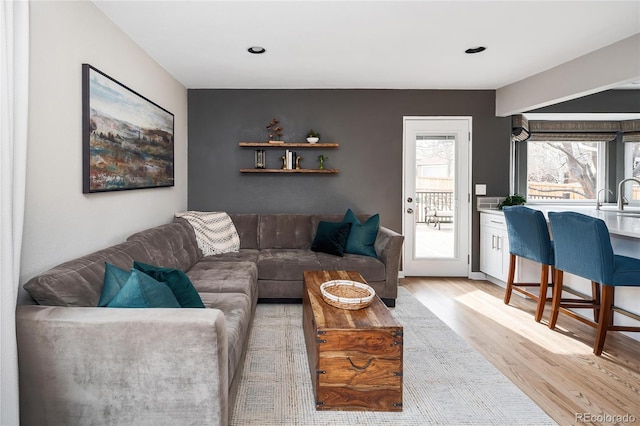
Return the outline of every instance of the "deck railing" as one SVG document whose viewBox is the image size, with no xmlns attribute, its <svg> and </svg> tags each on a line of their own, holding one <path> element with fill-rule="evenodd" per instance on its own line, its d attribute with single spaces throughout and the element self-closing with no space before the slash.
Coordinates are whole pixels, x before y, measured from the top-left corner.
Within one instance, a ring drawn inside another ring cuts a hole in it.
<svg viewBox="0 0 640 426">
<path fill-rule="evenodd" d="M 538 200 L 559 199 L 569 199 L 571 198 L 569 193 L 565 193 L 561 195 L 551 195 L 545 194 L 547 195 L 535 194 L 529 194 L 528 193 L 527 198 L 531 200 Z"/>
<path fill-rule="evenodd" d="M 438 192 L 416 192 L 416 222 L 423 223 L 427 222 L 429 215 L 432 215 L 436 211 L 452 211 L 454 204 L 453 191 L 440 191 Z"/>
</svg>

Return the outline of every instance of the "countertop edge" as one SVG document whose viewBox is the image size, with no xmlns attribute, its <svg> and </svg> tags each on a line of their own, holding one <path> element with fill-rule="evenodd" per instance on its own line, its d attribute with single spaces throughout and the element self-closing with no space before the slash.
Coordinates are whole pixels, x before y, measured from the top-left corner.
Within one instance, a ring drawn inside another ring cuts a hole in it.
<svg viewBox="0 0 640 426">
<path fill-rule="evenodd" d="M 635 239 L 640 239 L 640 216 L 627 216 L 621 215 L 614 211 L 596 210 L 595 207 L 558 206 L 544 205 L 530 205 L 526 207 L 542 211 L 548 221 L 548 211 L 571 211 L 602 219 L 608 227 L 610 234 Z M 497 209 L 479 208 L 477 212 L 498 215 L 503 215 L 502 211 Z"/>
</svg>

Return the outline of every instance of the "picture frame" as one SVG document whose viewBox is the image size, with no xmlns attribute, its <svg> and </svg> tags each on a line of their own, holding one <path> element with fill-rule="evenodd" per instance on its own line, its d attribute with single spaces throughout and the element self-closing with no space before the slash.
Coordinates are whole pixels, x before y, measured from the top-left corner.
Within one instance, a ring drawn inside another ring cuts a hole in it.
<svg viewBox="0 0 640 426">
<path fill-rule="evenodd" d="M 82 64 L 82 73 L 83 171 L 83 193 L 92 193 L 174 186 L 174 115 L 165 109 L 89 64 Z"/>
</svg>

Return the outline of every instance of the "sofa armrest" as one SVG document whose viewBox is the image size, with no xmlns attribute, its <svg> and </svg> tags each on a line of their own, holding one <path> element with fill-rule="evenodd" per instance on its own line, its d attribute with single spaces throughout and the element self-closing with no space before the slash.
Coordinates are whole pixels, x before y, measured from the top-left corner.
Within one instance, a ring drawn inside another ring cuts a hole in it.
<svg viewBox="0 0 640 426">
<path fill-rule="evenodd" d="M 201 424 L 227 425 L 228 421 L 228 350 L 224 314 L 216 309 L 134 309 L 63 307 L 24 305 L 17 308 L 16 314 L 20 383 L 21 425 L 70 424 L 150 425 Z"/>
<path fill-rule="evenodd" d="M 394 299 L 397 295 L 398 277 L 403 242 L 405 236 L 380 225 L 374 246 L 378 257 L 385 265 L 386 281 L 387 290 L 389 290 L 389 294 L 394 294 Z"/>
</svg>

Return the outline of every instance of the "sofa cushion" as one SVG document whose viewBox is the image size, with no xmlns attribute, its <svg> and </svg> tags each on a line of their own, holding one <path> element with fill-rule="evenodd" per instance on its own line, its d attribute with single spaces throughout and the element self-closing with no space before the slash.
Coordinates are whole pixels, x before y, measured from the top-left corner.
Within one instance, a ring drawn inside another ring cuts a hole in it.
<svg viewBox="0 0 640 426">
<path fill-rule="evenodd" d="M 360 272 L 364 279 L 368 281 L 386 281 L 386 269 L 384 263 L 378 259 L 373 257 L 345 253 L 343 258 L 323 253 L 316 253 L 318 261 L 322 270 L 337 270 L 356 271 Z"/>
<path fill-rule="evenodd" d="M 346 213 L 343 222 L 352 224 L 351 230 L 346 245 L 345 252 L 355 254 L 376 257 L 376 253 L 374 245 L 377 236 L 380 221 L 379 214 L 376 214 L 372 216 L 363 223 L 362 224 L 350 208 Z"/>
<path fill-rule="evenodd" d="M 228 345 L 228 378 L 230 384 L 232 382 L 238 366 L 242 359 L 242 355 L 244 343 L 248 337 L 253 313 L 253 305 L 249 296 L 243 293 L 206 293 L 201 295 L 204 303 L 207 308 L 215 308 L 220 310 L 224 313 L 225 323 L 227 331 Z"/>
<path fill-rule="evenodd" d="M 61 264 L 33 278 L 23 286 L 28 292 L 40 305 L 59 306 L 96 307 L 100 298 L 104 279 L 106 261 L 122 269 L 129 270 L 132 266 L 134 260 L 151 262 L 151 258 L 149 253 L 140 241 L 130 241 L 115 245 Z"/>
<path fill-rule="evenodd" d="M 321 266 L 317 259 L 315 252 L 309 250 L 297 249 L 265 249 L 260 252 L 258 260 L 258 276 L 259 280 L 301 280 L 305 270 L 320 270 Z"/>
<path fill-rule="evenodd" d="M 235 252 L 206 256 L 200 259 L 199 263 L 212 261 L 235 262 L 241 261 L 244 262 L 256 262 L 258 258 L 259 250 L 255 249 L 240 249 L 240 252 Z"/>
<path fill-rule="evenodd" d="M 258 276 L 257 267 L 254 262 L 224 262 L 220 261 L 216 262 L 198 262 L 187 274 L 202 298 L 204 293 L 243 293 L 253 298 L 257 296 L 257 282 Z"/>
<path fill-rule="evenodd" d="M 151 261 L 145 261 L 145 259 L 134 259 L 147 263 L 158 265 L 169 268 L 176 268 L 185 271 L 190 269 L 203 255 L 198 247 L 193 229 L 186 220 L 177 220 L 171 223 L 155 227 L 139 232 L 128 237 L 127 241 L 141 241 L 148 251 L 151 256 Z"/>
<path fill-rule="evenodd" d="M 170 288 L 181 307 L 186 308 L 204 308 L 201 298 L 186 274 L 181 270 L 173 268 L 164 268 L 135 261 L 134 268 L 148 275 L 158 281 L 165 284 Z"/>
<path fill-rule="evenodd" d="M 131 275 L 127 281 L 120 290 L 107 305 L 107 307 L 114 308 L 180 308 L 180 305 L 176 299 L 172 291 L 167 285 L 156 280 L 142 272 L 137 270 L 131 270 Z"/>
<path fill-rule="evenodd" d="M 318 226 L 316 234 L 311 245 L 311 250 L 317 252 L 321 252 L 342 257 L 343 256 L 350 229 L 352 225 L 350 223 L 330 222 L 321 221 Z"/>
<path fill-rule="evenodd" d="M 229 214 L 237 230 L 240 240 L 240 249 L 258 249 L 259 247 L 258 233 L 259 215 L 257 214 Z"/>
<path fill-rule="evenodd" d="M 312 233 L 310 215 L 282 214 L 265 214 L 260 216 L 259 233 L 259 245 L 260 249 L 309 249 L 312 239 Z"/>
</svg>

